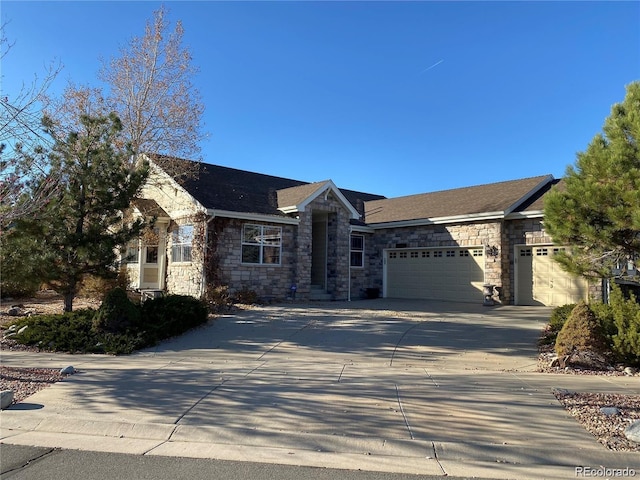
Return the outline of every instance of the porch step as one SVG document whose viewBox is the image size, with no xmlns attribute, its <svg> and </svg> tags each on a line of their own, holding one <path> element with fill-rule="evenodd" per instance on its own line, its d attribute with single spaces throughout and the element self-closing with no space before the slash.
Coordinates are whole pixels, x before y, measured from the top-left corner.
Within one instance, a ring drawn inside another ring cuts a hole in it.
<svg viewBox="0 0 640 480">
<path fill-rule="evenodd" d="M 333 298 L 331 294 L 327 293 L 325 289 L 321 286 L 315 285 L 310 285 L 309 301 L 331 301 Z"/>
</svg>

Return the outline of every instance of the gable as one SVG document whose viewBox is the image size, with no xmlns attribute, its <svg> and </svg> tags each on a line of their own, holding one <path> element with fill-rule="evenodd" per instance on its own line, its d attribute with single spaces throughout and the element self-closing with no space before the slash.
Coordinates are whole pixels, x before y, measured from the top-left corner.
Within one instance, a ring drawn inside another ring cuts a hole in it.
<svg viewBox="0 0 640 480">
<path fill-rule="evenodd" d="M 351 219 L 357 219 L 361 216 L 356 209 L 346 198 L 330 179 L 326 181 L 310 184 L 278 191 L 278 199 L 279 209 L 285 213 L 291 213 L 304 211 L 307 205 L 323 194 L 326 198 L 330 193 L 349 211 Z"/>
</svg>

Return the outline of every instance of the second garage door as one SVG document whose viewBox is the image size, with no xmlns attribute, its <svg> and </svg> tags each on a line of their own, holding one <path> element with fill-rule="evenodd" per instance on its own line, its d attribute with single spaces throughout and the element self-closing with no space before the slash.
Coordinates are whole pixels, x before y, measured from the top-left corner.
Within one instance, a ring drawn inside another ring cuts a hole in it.
<svg viewBox="0 0 640 480">
<path fill-rule="evenodd" d="M 481 302 L 484 280 L 484 248 L 440 248 L 418 249 L 395 249 L 387 251 L 385 261 L 385 297 L 392 298 L 423 299 L 468 302 Z"/>
<path fill-rule="evenodd" d="M 552 257 L 564 247 L 546 246 L 518 246 L 516 252 L 516 275 L 517 285 L 516 290 L 517 294 L 516 301 L 517 305 L 534 305 L 559 306 L 586 300 L 588 296 L 588 283 L 582 278 L 575 277 L 564 271 Z"/>
</svg>

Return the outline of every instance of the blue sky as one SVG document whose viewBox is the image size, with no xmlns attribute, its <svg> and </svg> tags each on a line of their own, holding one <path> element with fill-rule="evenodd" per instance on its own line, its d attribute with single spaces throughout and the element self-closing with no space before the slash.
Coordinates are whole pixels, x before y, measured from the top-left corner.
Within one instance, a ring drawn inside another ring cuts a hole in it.
<svg viewBox="0 0 640 480">
<path fill-rule="evenodd" d="M 211 135 L 201 146 L 205 162 L 312 182 L 331 178 L 338 186 L 392 197 L 546 174 L 559 177 L 601 128 L 613 104 L 623 100 L 627 83 L 640 79 L 640 2 L 245 2 L 167 1 L 170 21 L 182 20 L 185 30 L 184 41 L 201 71 L 195 81 L 205 105 L 205 128 Z M 109 59 L 133 36 L 143 35 L 145 25 L 161 2 L 40 2 L 3 0 L 0 7 L 6 35 L 15 44 L 2 63 L 2 96 L 13 96 L 24 82 L 29 83 L 53 59 L 65 65 L 51 92 L 61 92 L 67 81 L 98 86 L 100 58 Z"/>
</svg>

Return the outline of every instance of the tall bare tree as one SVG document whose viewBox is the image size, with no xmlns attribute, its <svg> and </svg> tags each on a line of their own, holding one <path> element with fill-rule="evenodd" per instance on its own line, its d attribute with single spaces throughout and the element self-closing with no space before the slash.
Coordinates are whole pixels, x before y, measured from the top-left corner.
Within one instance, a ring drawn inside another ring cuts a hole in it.
<svg viewBox="0 0 640 480">
<path fill-rule="evenodd" d="M 179 20 L 171 31 L 166 9 L 162 7 L 154 13 L 152 21 L 147 21 L 144 36 L 131 38 L 126 46 L 120 49 L 119 56 L 103 62 L 99 74 L 107 89 L 69 83 L 61 98 L 51 100 L 46 112 L 60 128 L 70 132 L 77 130 L 81 115 L 108 115 L 114 111 L 121 120 L 123 127 L 123 135 L 135 153 L 145 153 L 154 155 L 154 161 L 179 181 L 196 176 L 198 168 L 197 163 L 181 162 L 178 157 L 200 161 L 200 142 L 205 136 L 202 126 L 202 117 L 204 109 L 199 92 L 191 81 L 199 71 L 192 63 L 192 58 L 188 49 L 182 45 L 184 30 Z"/>
<path fill-rule="evenodd" d="M 56 191 L 57 184 L 56 175 L 49 175 L 49 164 L 46 152 L 53 144 L 51 137 L 47 135 L 42 127 L 42 103 L 46 92 L 62 69 L 60 62 L 51 62 L 41 77 L 36 74 L 31 82 L 23 84 L 19 91 L 10 93 L 4 90 L 0 92 L 0 230 L 15 220 L 31 214 L 42 208 Z M 4 59 L 9 53 L 13 45 L 5 35 L 6 22 L 0 26 L 0 59 Z M 47 182 L 36 181 L 46 176 Z"/>
<path fill-rule="evenodd" d="M 192 83 L 192 79 L 199 71 L 193 64 L 190 50 L 182 45 L 184 30 L 181 21 L 176 22 L 174 29 L 170 32 L 170 25 L 167 19 L 167 11 L 164 6 L 154 12 L 152 22 L 147 22 L 144 35 L 132 38 L 126 48 L 121 48 L 120 55 L 103 64 L 99 77 L 110 86 L 109 103 L 121 119 L 127 136 L 135 152 L 163 155 L 157 161 L 175 177 L 182 178 L 193 175 L 196 170 L 185 172 L 185 163 L 172 161 L 171 156 L 199 160 L 200 154 L 199 142 L 203 139 L 202 116 L 204 109 L 199 92 Z"/>
</svg>

